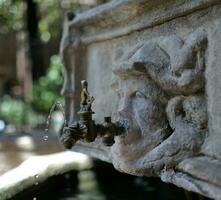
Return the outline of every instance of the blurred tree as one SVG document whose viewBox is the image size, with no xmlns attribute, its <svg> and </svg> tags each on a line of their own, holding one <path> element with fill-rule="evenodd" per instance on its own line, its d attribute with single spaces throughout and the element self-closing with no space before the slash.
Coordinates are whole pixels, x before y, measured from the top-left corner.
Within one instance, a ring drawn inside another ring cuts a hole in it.
<svg viewBox="0 0 221 200">
<path fill-rule="evenodd" d="M 41 47 L 42 49 L 41 41 L 39 37 L 39 31 L 38 26 L 39 22 L 38 11 L 38 4 L 36 1 L 32 0 L 25 0 L 26 4 L 26 25 L 28 33 L 29 39 L 29 46 L 30 54 L 32 65 L 32 73 L 33 79 L 36 79 L 43 75 L 44 75 L 44 68 L 42 52 Z"/>
<path fill-rule="evenodd" d="M 40 115 L 35 112 L 31 107 L 31 106 L 23 102 L 24 101 L 14 99 L 7 95 L 5 95 L 2 99 L 1 97 L 0 106 L 0 119 L 4 120 L 7 124 L 12 124 L 17 127 L 21 127 L 25 125 L 30 125 L 33 127 L 32 128 L 44 122 L 44 118 Z"/>
<path fill-rule="evenodd" d="M 24 22 L 23 18 L 25 9 L 25 5 L 23 1 L 21 0 L 0 0 L 0 25 L 1 23 L 0 30 L 0 34 L 6 34 L 10 32 L 21 30 L 24 26 Z"/>
<path fill-rule="evenodd" d="M 43 121 L 40 113 L 47 113 L 53 103 L 58 100 L 62 102 L 62 99 L 60 95 L 60 91 L 63 80 L 61 69 L 61 62 L 59 56 L 51 56 L 55 53 L 51 51 L 42 51 L 45 47 L 49 49 L 49 44 L 54 41 L 58 44 L 62 29 L 63 18 L 65 13 L 70 10 L 78 12 L 83 9 L 87 9 L 90 7 L 97 5 L 97 3 L 103 3 L 108 0 L 0 0 L 0 37 L 7 35 L 12 32 L 19 32 L 16 44 L 17 46 L 17 50 L 20 54 L 21 60 L 25 60 L 30 58 L 33 75 L 36 79 L 33 84 L 33 97 L 32 102 L 25 103 L 20 99 L 16 99 L 13 95 L 9 96 L 7 95 L 0 99 L 0 118 L 5 120 L 7 123 L 17 125 L 31 124 L 33 128 Z M 47 58 L 51 58 L 50 65 L 43 66 L 42 58 L 47 54 Z M 20 71 L 27 77 L 27 71 L 23 70 L 21 64 L 16 59 Z M 17 84 L 18 86 L 23 80 L 19 80 L 20 82 L 15 84 L 16 87 L 13 87 L 13 92 L 18 90 Z M 22 45 L 18 48 L 19 43 L 18 38 L 20 38 Z M 23 54 L 21 54 L 21 46 L 23 49 Z M 56 45 L 51 45 L 50 47 L 54 47 Z"/>
<path fill-rule="evenodd" d="M 35 80 L 33 89 L 34 101 L 33 105 L 40 111 L 45 111 L 58 96 L 61 84 L 58 76 L 57 79 L 52 79 L 50 74 L 55 74 L 55 67 L 50 68 L 48 72 L 47 71 L 50 56 L 58 53 L 53 49 L 57 49 L 58 52 L 59 38 L 61 34 L 64 15 L 67 11 L 79 12 L 82 10 L 87 9 L 101 3 L 103 3 L 107 0 L 0 0 L 0 35 L 6 35 L 11 32 L 23 32 L 29 37 L 23 41 L 26 43 L 24 53 L 26 56 L 22 57 L 21 60 L 30 60 L 29 65 Z M 22 71 L 22 67 L 20 64 L 18 70 L 21 70 L 25 77 L 27 75 L 27 70 Z M 52 61 L 52 65 L 56 65 Z"/>
<path fill-rule="evenodd" d="M 25 23 L 30 31 L 30 35 L 36 38 L 39 31 L 39 36 L 42 41 L 45 42 L 49 41 L 52 38 L 57 36 L 61 33 L 64 13 L 71 10 L 74 11 L 87 9 L 96 5 L 104 3 L 110 0 L 0 0 L 0 21 L 1 25 L 0 30 L 0 34 L 4 34 L 13 31 L 17 31 L 25 28 Z M 25 14 L 27 17 L 27 24 L 25 18 Z"/>
</svg>

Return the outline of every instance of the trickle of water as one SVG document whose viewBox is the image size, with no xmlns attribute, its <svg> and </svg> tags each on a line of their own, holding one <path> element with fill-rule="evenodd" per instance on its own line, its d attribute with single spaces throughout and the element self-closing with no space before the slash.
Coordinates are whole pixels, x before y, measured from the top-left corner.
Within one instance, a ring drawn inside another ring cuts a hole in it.
<svg viewBox="0 0 221 200">
<path fill-rule="evenodd" d="M 44 135 L 46 136 L 43 136 L 44 141 L 47 141 L 48 139 L 48 135 Z"/>
<path fill-rule="evenodd" d="M 64 120 L 64 125 L 66 125 L 65 113 L 63 105 L 58 101 L 54 103 L 51 108 L 48 115 L 46 122 L 45 132 L 48 132 L 49 130 L 50 123 L 52 115 L 53 112 L 57 109 L 59 109 L 62 113 Z"/>
<path fill-rule="evenodd" d="M 39 175 L 37 174 L 35 175 L 34 176 L 34 177 L 36 180 L 35 184 L 36 186 L 40 184 L 39 183 L 37 180 L 39 177 Z"/>
</svg>

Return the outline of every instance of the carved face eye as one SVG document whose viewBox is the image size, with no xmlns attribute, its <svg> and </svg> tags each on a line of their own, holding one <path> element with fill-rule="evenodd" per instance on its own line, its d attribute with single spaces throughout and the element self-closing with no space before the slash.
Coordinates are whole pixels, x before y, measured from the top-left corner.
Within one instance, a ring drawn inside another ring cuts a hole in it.
<svg viewBox="0 0 221 200">
<path fill-rule="evenodd" d="M 117 92 L 118 98 L 122 98 L 123 96 L 123 92 L 124 91 L 120 90 L 115 91 Z"/>
<path fill-rule="evenodd" d="M 138 98 L 145 98 L 146 99 L 147 98 L 145 94 L 139 91 L 136 91 L 135 96 Z"/>
</svg>

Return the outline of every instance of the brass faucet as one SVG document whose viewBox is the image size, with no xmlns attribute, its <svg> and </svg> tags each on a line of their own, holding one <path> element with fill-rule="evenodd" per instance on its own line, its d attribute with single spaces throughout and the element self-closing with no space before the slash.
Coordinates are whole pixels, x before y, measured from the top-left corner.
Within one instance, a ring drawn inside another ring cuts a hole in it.
<svg viewBox="0 0 221 200">
<path fill-rule="evenodd" d="M 104 123 L 100 124 L 95 124 L 95 122 L 92 117 L 94 113 L 92 110 L 92 104 L 95 99 L 94 97 L 89 95 L 88 88 L 88 84 L 86 80 L 82 80 L 81 83 L 82 87 L 81 96 L 80 109 L 78 113 L 76 113 L 80 116 L 80 120 L 73 123 L 73 124 L 69 125 L 65 125 L 60 136 L 60 142 L 68 149 L 72 148 L 72 147 L 76 142 L 80 140 L 86 142 L 93 142 L 97 136 L 101 137 L 102 139 L 103 144 L 107 146 L 112 146 L 114 143 L 114 137 L 120 135 L 124 133 L 127 127 L 126 127 L 125 123 L 118 121 L 114 123 L 111 122 L 111 117 L 104 117 Z"/>
</svg>

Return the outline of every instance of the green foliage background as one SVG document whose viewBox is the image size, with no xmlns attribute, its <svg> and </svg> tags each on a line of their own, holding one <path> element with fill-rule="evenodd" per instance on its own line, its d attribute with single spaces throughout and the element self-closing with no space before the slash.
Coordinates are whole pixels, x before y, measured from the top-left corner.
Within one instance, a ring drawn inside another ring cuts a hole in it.
<svg viewBox="0 0 221 200">
<path fill-rule="evenodd" d="M 71 10 L 75 10 L 80 8 L 80 0 L 35 0 L 38 6 L 38 13 L 39 23 L 38 27 L 40 38 L 43 42 L 47 42 L 51 39 L 57 36 L 61 33 L 64 16 L 65 12 Z M 15 31 L 19 31 L 20 30 L 25 29 L 25 13 L 26 7 L 25 0 L 0 0 L 0 35 Z"/>
<path fill-rule="evenodd" d="M 44 115 L 47 114 L 51 106 L 57 101 L 63 102 L 63 99 L 59 93 L 62 87 L 63 77 L 61 69 L 61 61 L 59 55 L 55 55 L 51 57 L 51 63 L 49 68 L 45 76 L 42 76 L 38 81 L 34 82 L 33 89 L 33 98 L 32 102 L 28 104 L 23 101 L 18 99 L 14 99 L 8 95 L 5 95 L 0 101 L 0 118 L 4 120 L 8 123 L 13 124 L 16 126 L 27 125 L 29 124 L 33 127 L 35 127 L 42 123 L 45 123 L 45 119 Z"/>
<path fill-rule="evenodd" d="M 59 56 L 55 55 L 51 57 L 51 63 L 49 68 L 45 76 L 42 77 L 34 83 L 33 88 L 33 99 L 32 106 L 36 111 L 46 113 L 44 112 L 49 112 L 48 111 L 54 102 L 58 101 L 62 102 L 62 98 L 60 94 L 60 92 L 62 85 L 63 81 L 63 77 L 61 69 L 61 61 Z"/>
<path fill-rule="evenodd" d="M 17 125 L 28 124 L 35 126 L 42 122 L 42 114 L 46 115 L 54 102 L 58 101 L 63 102 L 60 93 L 63 80 L 61 62 L 59 56 L 55 55 L 51 57 L 51 62 L 46 75 L 39 78 L 39 80 L 35 81 L 33 85 L 33 100 L 29 103 L 25 103 L 21 100 L 15 99 L 7 95 L 0 99 L 0 119 L 4 119 L 6 122 Z M 46 43 L 55 38 L 61 35 L 62 25 L 64 18 L 64 14 L 68 11 L 75 11 L 81 9 L 87 9 L 90 5 L 83 5 L 81 0 L 33 0 L 37 3 L 38 17 L 38 35 L 41 42 Z M 22 30 L 26 30 L 26 22 L 27 0 L 0 0 L 0 37 L 8 34 L 12 32 L 18 32 Z M 97 3 L 105 2 L 105 0 L 97 0 Z"/>
</svg>

